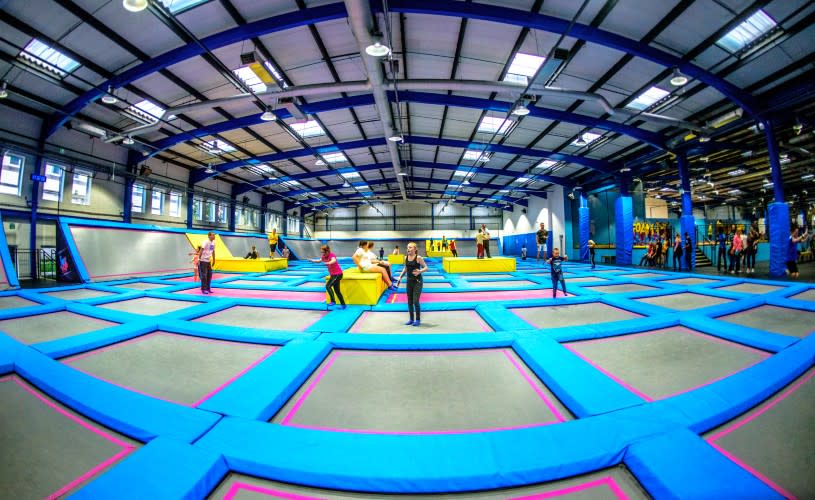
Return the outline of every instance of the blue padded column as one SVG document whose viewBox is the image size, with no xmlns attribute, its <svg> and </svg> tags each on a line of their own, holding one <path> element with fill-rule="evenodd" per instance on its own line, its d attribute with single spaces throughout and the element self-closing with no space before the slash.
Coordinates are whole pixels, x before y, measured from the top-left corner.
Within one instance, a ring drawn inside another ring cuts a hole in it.
<svg viewBox="0 0 815 500">
<path fill-rule="evenodd" d="M 236 219 L 236 213 L 235 215 L 236 207 L 236 202 L 234 199 L 229 201 L 228 208 L 229 211 L 228 216 L 228 231 L 233 232 L 235 231 Z"/>
<path fill-rule="evenodd" d="M 590 216 L 587 198 L 585 194 L 581 192 L 579 200 L 580 205 L 578 211 L 579 235 L 580 239 L 579 246 L 579 259 L 582 261 L 589 261 L 589 254 L 588 241 L 590 238 Z"/>
<path fill-rule="evenodd" d="M 769 230 L 770 250 L 770 265 L 769 272 L 771 277 L 781 277 L 785 275 L 786 269 L 785 263 L 787 259 L 790 226 L 789 207 L 785 202 L 775 202 L 768 205 L 768 217 L 767 221 Z"/>
<path fill-rule="evenodd" d="M 688 173 L 687 159 L 683 152 L 677 156 L 678 171 L 680 179 L 682 216 L 680 218 L 680 223 L 681 235 L 684 245 L 685 232 L 690 236 L 692 244 L 692 249 L 696 248 L 696 239 L 695 220 L 693 216 L 690 181 Z M 691 266 L 694 270 L 696 257 L 695 251 L 691 251 Z"/>
<path fill-rule="evenodd" d="M 768 153 L 771 169 L 771 174 L 774 191 L 774 198 L 775 202 L 784 202 L 783 178 L 778 151 L 778 145 L 774 133 L 772 121 L 768 121 L 762 122 L 764 128 L 765 136 L 768 148 Z M 789 236 L 788 233 L 784 236 Z"/>
<path fill-rule="evenodd" d="M 633 213 L 632 198 L 629 196 L 627 180 L 624 179 L 620 185 L 620 196 L 615 202 L 615 235 L 616 257 L 616 263 L 620 265 L 632 265 L 633 235 Z"/>
</svg>

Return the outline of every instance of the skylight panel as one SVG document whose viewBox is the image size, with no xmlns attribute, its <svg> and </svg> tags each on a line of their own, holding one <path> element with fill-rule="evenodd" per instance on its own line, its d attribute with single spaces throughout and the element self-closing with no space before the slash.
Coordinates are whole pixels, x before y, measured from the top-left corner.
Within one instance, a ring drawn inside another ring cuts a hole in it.
<svg viewBox="0 0 815 500">
<path fill-rule="evenodd" d="M 162 4 L 173 14 L 176 14 L 189 9 L 190 9 L 205 2 L 209 0 L 162 0 Z"/>
<path fill-rule="evenodd" d="M 467 178 L 471 176 L 472 176 L 473 172 L 466 170 L 459 170 L 461 169 L 454 171 L 453 178 L 459 177 L 462 178 Z M 466 153 L 465 156 L 466 158 Z"/>
<path fill-rule="evenodd" d="M 18 57 L 27 62 L 35 66 L 57 74 L 64 78 L 81 65 L 76 61 L 46 44 L 36 39 L 32 39 L 29 43 L 20 53 Z"/>
<path fill-rule="evenodd" d="M 463 160 L 468 161 L 474 161 L 485 162 L 489 161 L 489 155 L 479 150 L 466 150 L 463 157 Z"/>
<path fill-rule="evenodd" d="M 530 77 L 535 75 L 545 60 L 545 57 L 517 52 L 513 60 L 503 81 L 512 81 L 527 84 Z"/>
<path fill-rule="evenodd" d="M 547 169 L 552 167 L 556 165 L 558 162 L 553 160 L 543 160 L 533 168 L 538 169 Z"/>
<path fill-rule="evenodd" d="M 288 88 L 288 84 L 282 75 L 272 63 L 267 60 L 264 64 L 269 71 L 275 78 L 283 89 Z"/>
<path fill-rule="evenodd" d="M 573 141 L 572 145 L 579 146 L 581 147 L 589 144 L 595 141 L 601 137 L 601 134 L 592 132 L 583 132 L 578 138 Z M 579 143 L 580 138 L 582 138 L 584 142 L 583 144 Z"/>
<path fill-rule="evenodd" d="M 361 176 L 358 172 L 352 171 L 346 171 L 344 172 L 339 172 L 340 176 L 347 180 L 355 180 L 361 178 Z"/>
<path fill-rule="evenodd" d="M 253 92 L 257 93 L 266 91 L 267 87 L 263 81 L 248 67 L 242 67 L 232 71 L 233 73 L 249 87 Z"/>
<path fill-rule="evenodd" d="M 645 91 L 625 107 L 641 110 L 644 110 L 650 107 L 654 104 L 662 99 L 669 94 L 669 92 L 660 88 L 654 86 Z"/>
<path fill-rule="evenodd" d="M 328 164 L 335 163 L 347 162 L 348 161 L 346 157 L 342 152 L 337 152 L 339 153 L 335 153 L 323 154 L 321 155 L 324 160 L 319 160 L 315 163 L 318 165 L 325 165 L 326 161 Z"/>
<path fill-rule="evenodd" d="M 300 188 L 304 186 L 299 182 L 300 181 L 295 180 L 285 180 L 279 184 L 283 187 L 290 188 Z"/>
<path fill-rule="evenodd" d="M 289 126 L 302 138 L 314 137 L 318 136 L 325 135 L 325 132 L 316 120 L 309 120 L 305 122 L 294 123 Z"/>
<path fill-rule="evenodd" d="M 227 142 L 219 139 L 214 140 L 205 142 L 202 146 L 210 153 L 215 154 L 226 153 L 230 153 L 236 151 L 236 148 Z"/>
<path fill-rule="evenodd" d="M 722 47 L 734 53 L 741 50 L 777 26 L 776 22 L 762 10 L 759 10 L 735 28 L 719 39 L 716 43 Z"/>
<path fill-rule="evenodd" d="M 262 164 L 253 164 L 253 168 L 260 172 L 264 174 L 277 175 L 278 171 L 273 167 L 266 164 L 260 163 Z"/>
<path fill-rule="evenodd" d="M 531 178 L 527 177 L 518 177 L 512 182 L 515 184 L 519 184 L 519 185 L 527 182 L 531 180 Z"/>
<path fill-rule="evenodd" d="M 479 124 L 478 128 L 478 132 L 505 134 L 512 124 L 511 120 L 506 120 L 502 118 L 498 117 L 485 116 Z"/>
<path fill-rule="evenodd" d="M 139 121 L 146 123 L 154 123 L 160 120 L 166 110 L 163 108 L 148 100 L 144 100 L 130 106 L 126 110 L 127 113 Z"/>
</svg>

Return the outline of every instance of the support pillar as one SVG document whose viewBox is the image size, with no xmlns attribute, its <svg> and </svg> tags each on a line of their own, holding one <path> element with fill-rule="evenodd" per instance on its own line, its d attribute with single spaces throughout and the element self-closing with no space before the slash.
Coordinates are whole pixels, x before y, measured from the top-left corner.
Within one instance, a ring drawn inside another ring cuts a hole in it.
<svg viewBox="0 0 815 500">
<path fill-rule="evenodd" d="M 685 234 L 689 235 L 691 239 L 691 269 L 695 269 L 696 259 L 695 250 L 697 247 L 697 239 L 695 221 L 693 214 L 690 181 L 688 173 L 688 168 L 687 159 L 684 153 L 680 153 L 677 157 L 677 162 L 680 181 L 682 214 L 680 218 L 681 237 L 684 245 L 685 238 Z"/>
<path fill-rule="evenodd" d="M 358 211 L 358 207 L 354 207 L 354 229 L 355 231 L 359 231 L 359 222 Z"/>
<path fill-rule="evenodd" d="M 259 211 L 259 229 L 260 233 L 266 233 L 266 219 L 267 211 L 266 213 L 266 208 L 264 205 Z"/>
<path fill-rule="evenodd" d="M 229 211 L 228 216 L 228 231 L 233 232 L 235 231 L 236 223 L 235 210 L 236 212 L 236 203 L 234 199 L 229 201 L 228 208 Z"/>
<path fill-rule="evenodd" d="M 781 277 L 785 275 L 786 268 L 785 264 L 787 255 L 790 226 L 790 216 L 789 207 L 784 199 L 783 181 L 777 142 L 774 133 L 772 120 L 763 122 L 768 149 L 768 153 L 774 190 L 774 202 L 768 205 L 767 229 L 769 233 L 770 251 L 770 264 L 769 273 L 771 277 Z"/>
<path fill-rule="evenodd" d="M 39 260 L 37 257 L 37 231 L 39 192 L 39 188 L 40 182 L 32 180 L 31 184 L 30 199 L 30 229 L 29 233 L 30 269 L 30 278 L 37 279 L 38 264 Z M 37 173 L 44 175 L 45 169 L 45 160 L 42 156 L 38 156 L 37 161 Z"/>
<path fill-rule="evenodd" d="M 585 194 L 581 192 L 579 200 L 578 216 L 579 228 L 579 235 L 580 239 L 579 244 L 579 259 L 582 261 L 587 261 L 590 259 L 588 242 L 590 238 L 590 214 L 588 204 L 588 200 Z"/>
<path fill-rule="evenodd" d="M 633 210 L 632 199 L 629 193 L 628 186 L 630 180 L 626 177 L 622 177 L 620 184 L 620 196 L 615 203 L 615 231 L 616 263 L 619 265 L 632 265 L 633 238 Z"/>
</svg>

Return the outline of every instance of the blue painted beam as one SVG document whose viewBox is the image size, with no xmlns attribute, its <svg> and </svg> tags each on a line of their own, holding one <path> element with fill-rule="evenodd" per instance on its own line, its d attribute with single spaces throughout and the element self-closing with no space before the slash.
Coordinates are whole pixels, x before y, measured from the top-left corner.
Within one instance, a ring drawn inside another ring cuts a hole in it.
<svg viewBox="0 0 815 500">
<path fill-rule="evenodd" d="M 76 98 L 49 118 L 45 138 L 49 137 L 83 108 L 104 95 L 108 86 L 116 89 L 156 72 L 178 63 L 203 54 L 205 48 L 211 51 L 249 39 L 316 23 L 348 17 L 344 5 L 340 2 L 321 6 L 303 9 L 257 21 L 221 32 L 202 39 L 200 45 L 193 43 L 185 45 L 160 55 L 131 68 L 105 82 L 98 84 L 97 87 Z"/>
<path fill-rule="evenodd" d="M 694 64 L 684 61 L 680 58 L 650 45 L 580 23 L 571 24 L 569 20 L 540 14 L 533 14 L 527 11 L 477 3 L 462 2 L 447 0 L 389 0 L 389 10 L 393 12 L 449 16 L 459 18 L 475 19 L 530 28 L 560 34 L 568 32 L 569 36 L 611 48 L 655 63 L 669 68 L 676 67 L 683 73 L 714 88 L 733 101 L 754 117 L 758 117 L 759 108 L 754 97 L 736 86 Z"/>
</svg>

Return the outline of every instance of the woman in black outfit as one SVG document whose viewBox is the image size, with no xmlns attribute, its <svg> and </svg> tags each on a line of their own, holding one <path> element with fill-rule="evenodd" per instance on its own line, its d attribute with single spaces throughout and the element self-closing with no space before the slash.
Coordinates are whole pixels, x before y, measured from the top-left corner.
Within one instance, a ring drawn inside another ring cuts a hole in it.
<svg viewBox="0 0 815 500">
<path fill-rule="evenodd" d="M 422 257 L 418 255 L 416 243 L 410 242 L 407 247 L 407 254 L 405 258 L 405 263 L 399 278 L 399 282 L 406 273 L 408 277 L 407 288 L 408 307 L 410 318 L 406 325 L 420 326 L 420 297 L 423 286 L 422 274 L 428 269 Z"/>
<path fill-rule="evenodd" d="M 687 231 L 685 234 L 684 255 L 687 270 L 692 272 L 692 258 L 691 260 L 693 250 L 692 243 L 691 239 Z"/>
</svg>

